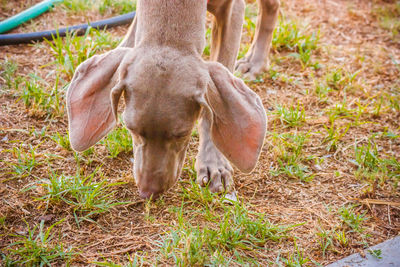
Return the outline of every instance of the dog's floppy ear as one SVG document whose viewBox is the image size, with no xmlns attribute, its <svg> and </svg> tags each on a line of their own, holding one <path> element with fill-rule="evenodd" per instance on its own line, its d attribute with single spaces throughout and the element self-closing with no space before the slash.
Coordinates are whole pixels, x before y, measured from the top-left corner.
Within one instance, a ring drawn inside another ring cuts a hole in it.
<svg viewBox="0 0 400 267">
<path fill-rule="evenodd" d="M 267 119 L 265 111 L 259 96 L 246 86 L 244 82 L 230 73 L 228 69 L 221 64 L 216 62 L 207 62 L 210 78 L 205 97 L 212 114 L 211 135 L 213 141 L 216 146 L 225 156 L 229 160 L 242 171 L 247 173 L 253 170 L 258 159 L 263 143 L 266 131 L 266 127 Z"/>
<path fill-rule="evenodd" d="M 98 141 L 114 128 L 117 122 L 116 117 L 115 103 L 111 101 L 117 99 L 121 94 L 121 90 L 117 91 L 120 95 L 111 94 L 112 88 L 117 84 L 118 76 L 116 72 L 123 58 L 130 49 L 128 48 L 118 48 L 101 55 L 97 55 L 88 59 L 77 68 L 67 92 L 67 108 L 69 123 L 69 132 L 71 145 L 74 150 L 79 151 L 83 151 L 87 149 Z"/>
</svg>

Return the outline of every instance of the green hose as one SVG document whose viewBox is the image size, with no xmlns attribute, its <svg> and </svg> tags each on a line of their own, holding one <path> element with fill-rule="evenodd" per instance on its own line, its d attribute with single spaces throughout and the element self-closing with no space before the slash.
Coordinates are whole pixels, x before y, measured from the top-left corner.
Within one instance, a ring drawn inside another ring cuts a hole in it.
<svg viewBox="0 0 400 267">
<path fill-rule="evenodd" d="M 64 0 L 46 0 L 12 17 L 0 22 L 0 33 L 4 33 L 18 26 L 27 21 L 40 15 L 48 10 L 56 3 L 62 2 Z"/>
</svg>

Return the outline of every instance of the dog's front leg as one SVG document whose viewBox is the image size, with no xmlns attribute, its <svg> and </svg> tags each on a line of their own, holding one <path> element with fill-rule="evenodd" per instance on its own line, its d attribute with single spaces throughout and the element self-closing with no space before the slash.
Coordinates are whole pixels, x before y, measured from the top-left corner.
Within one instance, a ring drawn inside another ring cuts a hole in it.
<svg viewBox="0 0 400 267">
<path fill-rule="evenodd" d="M 254 40 L 249 50 L 244 58 L 239 61 L 236 66 L 236 70 L 237 70 L 244 74 L 246 78 L 255 79 L 257 75 L 267 70 L 269 62 L 268 61 L 268 57 L 272 39 L 273 33 L 278 16 L 280 3 L 279 0 L 258 0 L 259 9 L 256 27 L 256 31 Z"/>
<path fill-rule="evenodd" d="M 214 15 L 214 19 L 212 29 L 211 60 L 220 62 L 224 65 L 232 72 L 235 65 L 236 59 L 240 44 L 240 40 L 245 6 L 244 0 L 210 0 L 207 7 L 209 12 Z M 196 161 L 197 179 L 197 183 L 203 186 L 208 184 L 209 188 L 212 192 L 231 191 L 233 188 L 233 169 L 230 163 L 220 151 L 215 146 L 211 138 L 210 127 L 210 122 L 207 117 L 203 114 L 202 118 L 199 122 L 199 135 L 200 139 L 199 150 Z"/>
<path fill-rule="evenodd" d="M 200 136 L 199 151 L 196 160 L 197 179 L 196 181 L 199 185 L 204 186 L 208 184 L 210 192 L 222 192 L 226 189 L 227 193 L 233 189 L 233 169 L 230 163 L 220 151 L 215 146 L 211 138 L 210 127 L 210 122 L 206 115 L 202 114 L 199 124 L 199 138 Z"/>
</svg>

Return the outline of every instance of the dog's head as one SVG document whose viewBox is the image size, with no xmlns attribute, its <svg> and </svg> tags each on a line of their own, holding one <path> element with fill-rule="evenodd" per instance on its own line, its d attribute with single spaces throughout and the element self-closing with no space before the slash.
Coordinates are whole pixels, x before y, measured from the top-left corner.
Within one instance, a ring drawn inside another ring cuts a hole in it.
<svg viewBox="0 0 400 267">
<path fill-rule="evenodd" d="M 170 48 L 145 49 L 137 48 L 118 48 L 105 54 L 88 59 L 77 68 L 67 94 L 67 104 L 71 147 L 78 151 L 84 151 L 101 139 L 116 126 L 118 114 L 118 104 L 120 97 L 124 93 L 125 107 L 123 119 L 134 140 L 134 174 L 141 196 L 145 198 L 156 197 L 174 184 L 179 176 L 193 127 L 200 116 L 206 116 L 211 123 L 211 137 L 217 148 L 235 165 L 244 172 L 249 172 L 254 168 L 261 149 L 266 129 L 266 117 L 260 98 L 239 79 L 235 77 L 221 64 L 214 62 L 207 63 L 193 55 L 187 55 Z"/>
</svg>

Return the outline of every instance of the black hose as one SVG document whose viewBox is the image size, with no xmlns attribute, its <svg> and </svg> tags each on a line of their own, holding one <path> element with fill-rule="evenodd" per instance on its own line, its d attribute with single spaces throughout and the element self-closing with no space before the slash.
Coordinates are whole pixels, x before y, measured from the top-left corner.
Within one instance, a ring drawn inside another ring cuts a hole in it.
<svg viewBox="0 0 400 267">
<path fill-rule="evenodd" d="M 82 24 L 69 27 L 63 28 L 56 30 L 16 34 L 0 34 L 0 46 L 35 42 L 36 41 L 42 41 L 45 39 L 52 40 L 53 36 L 65 37 L 68 31 L 69 33 L 75 32 L 79 35 L 83 35 L 87 30 L 90 27 L 97 29 L 109 28 L 121 25 L 128 24 L 132 22 L 135 16 L 136 12 L 131 12 L 126 14 L 95 22 L 87 24 Z"/>
</svg>

